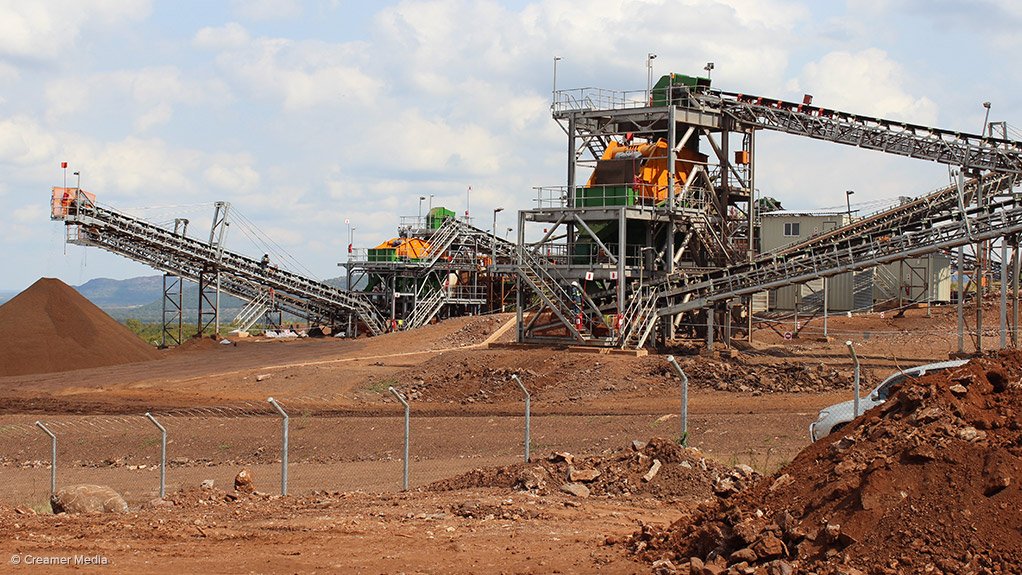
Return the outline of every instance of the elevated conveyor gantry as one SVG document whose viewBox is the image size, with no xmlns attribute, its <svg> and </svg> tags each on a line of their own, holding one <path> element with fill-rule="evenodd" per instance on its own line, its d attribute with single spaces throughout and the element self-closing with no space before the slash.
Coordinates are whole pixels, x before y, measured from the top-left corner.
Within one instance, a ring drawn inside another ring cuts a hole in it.
<svg viewBox="0 0 1022 575">
<path fill-rule="evenodd" d="M 722 91 L 707 91 L 694 94 L 694 99 L 707 111 L 717 111 L 744 125 L 904 156 L 960 167 L 964 170 L 1022 174 L 1022 143 L 1011 140 L 923 126 L 899 121 L 872 117 L 779 100 Z"/>
<path fill-rule="evenodd" d="M 351 314 L 374 335 L 382 334 L 387 328 L 383 318 L 373 305 L 361 294 L 348 292 L 285 270 L 274 269 L 257 260 L 226 250 L 220 243 L 207 243 L 163 228 L 112 209 L 97 205 L 91 195 L 73 188 L 65 189 L 62 197 L 54 187 L 54 202 L 51 208 L 51 219 L 63 221 L 69 228 L 68 241 L 75 244 L 98 247 L 172 274 L 197 281 L 205 274 L 218 273 L 221 288 L 224 292 L 249 301 L 257 299 L 268 289 L 272 290 L 275 299 L 285 311 L 306 317 L 339 318 Z"/>
</svg>

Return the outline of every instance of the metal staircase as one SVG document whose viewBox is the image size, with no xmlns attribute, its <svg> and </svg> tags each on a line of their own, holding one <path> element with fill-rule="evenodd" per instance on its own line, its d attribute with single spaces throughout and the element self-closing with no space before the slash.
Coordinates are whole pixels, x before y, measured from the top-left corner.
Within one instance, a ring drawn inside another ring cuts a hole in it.
<svg viewBox="0 0 1022 575">
<path fill-rule="evenodd" d="M 899 295 L 899 279 L 885 266 L 877 266 L 874 270 L 874 286 L 878 289 L 880 296 L 879 301 L 889 301 L 897 299 Z"/>
<path fill-rule="evenodd" d="M 562 285 L 563 280 L 559 281 L 546 268 L 534 254 L 523 247 L 517 249 L 518 257 L 518 272 L 522 278 L 540 298 L 545 306 L 561 321 L 568 330 L 570 335 L 580 342 L 586 342 L 592 334 L 583 325 L 580 329 L 574 320 L 575 316 L 580 313 L 582 304 L 578 302 L 566 291 Z"/>
<path fill-rule="evenodd" d="M 634 293 L 624 314 L 624 324 L 618 338 L 618 346 L 623 349 L 633 347 L 637 349 L 643 347 L 654 328 L 659 317 L 657 313 L 662 290 L 665 284 L 654 284 L 640 289 L 638 293 Z"/>
<path fill-rule="evenodd" d="M 405 320 L 405 329 L 412 329 L 424 326 L 430 322 L 439 312 L 449 299 L 450 292 L 448 287 L 441 287 L 430 292 L 425 297 L 418 299 L 411 313 Z"/>
<path fill-rule="evenodd" d="M 430 237 L 428 241 L 429 247 L 429 256 L 426 262 L 426 267 L 433 267 L 438 261 L 448 250 L 463 231 L 462 225 L 466 225 L 454 218 L 448 218 Z"/>
<path fill-rule="evenodd" d="M 51 219 L 63 221 L 69 227 L 68 242 L 83 245 L 96 246 L 145 264 L 159 270 L 196 281 L 212 273 L 218 273 L 222 291 L 248 301 L 255 301 L 265 290 L 272 290 L 278 303 L 284 311 L 306 316 L 339 317 L 354 313 L 360 322 L 375 336 L 385 331 L 384 319 L 368 299 L 360 294 L 347 292 L 288 271 L 271 268 L 254 259 L 226 250 L 220 245 L 214 245 L 181 235 L 106 207 L 99 207 L 81 191 L 75 189 L 75 198 L 71 203 L 51 212 Z"/>
<path fill-rule="evenodd" d="M 272 301 L 271 293 L 267 290 L 260 290 L 259 295 L 247 302 L 245 306 L 241 309 L 232 322 L 238 331 L 247 331 L 266 313 L 271 309 Z"/>
</svg>

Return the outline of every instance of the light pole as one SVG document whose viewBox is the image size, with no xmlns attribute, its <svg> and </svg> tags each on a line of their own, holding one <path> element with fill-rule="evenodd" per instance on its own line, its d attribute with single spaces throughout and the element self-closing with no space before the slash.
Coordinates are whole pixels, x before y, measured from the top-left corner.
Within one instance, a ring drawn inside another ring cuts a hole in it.
<svg viewBox="0 0 1022 575">
<path fill-rule="evenodd" d="M 708 62 L 704 68 L 704 69 L 707 73 L 707 79 L 711 79 L 711 73 L 714 68 L 714 63 L 712 62 Z"/>
<path fill-rule="evenodd" d="M 987 131 L 989 115 L 991 107 L 991 102 L 985 100 L 982 104 L 985 109 L 985 114 L 982 135 L 983 137 L 987 137 Z"/>
<path fill-rule="evenodd" d="M 553 77 L 552 92 L 551 109 L 554 109 L 556 103 L 556 99 L 557 71 L 557 64 L 562 58 L 558 56 L 554 56 L 553 61 Z"/>
<path fill-rule="evenodd" d="M 653 53 L 647 53 L 647 91 L 646 95 L 647 99 L 647 103 L 651 103 L 652 75 L 652 60 L 658 56 Z"/>
<path fill-rule="evenodd" d="M 493 210 L 493 227 L 491 228 L 492 234 L 492 255 L 491 266 L 495 267 L 496 263 L 496 246 L 498 237 L 496 223 L 497 214 L 505 209 L 502 207 L 498 207 Z"/>
<path fill-rule="evenodd" d="M 80 173 L 79 171 L 75 171 L 74 173 L 73 171 L 73 175 L 77 177 L 76 190 L 80 190 Z"/>
<path fill-rule="evenodd" d="M 846 190 L 845 195 L 846 193 L 846 206 L 848 219 L 848 223 L 851 223 L 852 216 L 850 206 L 850 195 L 854 194 L 854 190 Z"/>
<path fill-rule="evenodd" d="M 435 194 L 430 194 L 429 196 L 428 209 L 427 211 L 428 213 L 432 211 L 432 203 L 434 195 Z"/>
<path fill-rule="evenodd" d="M 419 196 L 418 209 L 418 215 L 416 224 L 419 229 L 423 228 L 422 224 L 421 207 L 422 201 L 427 198 L 424 196 Z"/>
</svg>

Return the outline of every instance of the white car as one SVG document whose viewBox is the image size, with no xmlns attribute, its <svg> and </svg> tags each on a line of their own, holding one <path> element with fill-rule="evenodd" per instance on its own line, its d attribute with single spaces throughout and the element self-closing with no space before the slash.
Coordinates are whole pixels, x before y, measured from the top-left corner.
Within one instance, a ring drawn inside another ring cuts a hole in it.
<svg viewBox="0 0 1022 575">
<path fill-rule="evenodd" d="M 957 367 L 965 364 L 969 360 L 953 360 L 914 367 L 892 374 L 882 382 L 866 397 L 859 398 L 859 415 L 885 402 L 893 388 L 909 377 L 915 378 L 930 373 Z M 853 399 L 830 406 L 820 411 L 817 419 L 809 427 L 810 437 L 814 442 L 841 429 L 855 418 Z"/>
</svg>

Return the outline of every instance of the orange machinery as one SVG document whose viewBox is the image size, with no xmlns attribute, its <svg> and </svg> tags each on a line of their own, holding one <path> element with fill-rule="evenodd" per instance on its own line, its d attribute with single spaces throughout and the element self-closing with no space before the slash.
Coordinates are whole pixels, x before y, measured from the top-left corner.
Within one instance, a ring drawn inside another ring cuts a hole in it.
<svg viewBox="0 0 1022 575">
<path fill-rule="evenodd" d="M 51 212 L 51 219 L 63 219 L 68 215 L 71 208 L 78 202 L 84 205 L 95 205 L 96 196 L 78 188 L 56 187 L 52 187 Z"/>
<path fill-rule="evenodd" d="M 669 190 L 668 143 L 662 138 L 653 143 L 642 143 L 634 144 L 611 141 L 587 183 L 585 188 L 629 186 L 639 198 L 659 204 L 667 199 Z M 706 164 L 707 156 L 687 147 L 683 147 L 677 154 L 675 165 L 675 191 L 685 184 L 695 164 Z"/>
</svg>

